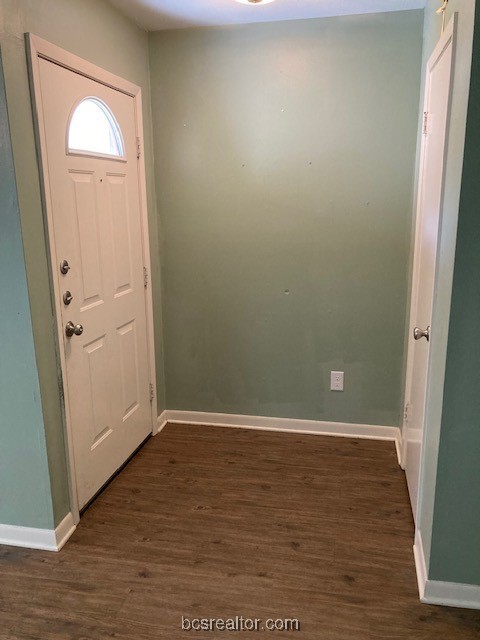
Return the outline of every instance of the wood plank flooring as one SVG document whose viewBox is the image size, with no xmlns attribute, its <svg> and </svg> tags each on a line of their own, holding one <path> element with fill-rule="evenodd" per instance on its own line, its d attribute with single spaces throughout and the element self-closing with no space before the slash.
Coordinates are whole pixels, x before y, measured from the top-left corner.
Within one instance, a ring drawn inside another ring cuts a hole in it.
<svg viewBox="0 0 480 640">
<path fill-rule="evenodd" d="M 426 606 L 419 603 L 412 552 L 413 528 L 404 475 L 398 466 L 393 443 L 218 428 L 169 425 L 158 437 L 151 439 L 84 515 L 74 535 L 59 554 L 0 547 L 0 640 L 150 640 L 186 638 L 263 637 L 333 640 L 467 640 L 480 637 L 480 612 Z M 181 629 L 182 615 L 190 619 L 202 617 L 227 619 L 236 615 L 260 619 L 298 618 L 301 631 L 279 632 L 186 632 Z"/>
</svg>

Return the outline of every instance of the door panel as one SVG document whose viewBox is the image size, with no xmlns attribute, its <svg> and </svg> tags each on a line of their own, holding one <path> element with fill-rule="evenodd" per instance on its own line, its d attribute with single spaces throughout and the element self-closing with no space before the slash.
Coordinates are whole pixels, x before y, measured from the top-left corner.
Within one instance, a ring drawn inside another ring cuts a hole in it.
<svg viewBox="0 0 480 640">
<path fill-rule="evenodd" d="M 99 443 L 100 439 L 105 437 L 106 433 L 111 431 L 110 425 L 112 424 L 111 414 L 109 404 L 106 400 L 108 397 L 108 379 L 109 373 L 108 358 L 105 335 L 89 344 L 85 345 L 84 350 L 89 371 L 90 387 L 88 396 L 88 400 L 90 404 L 91 420 L 91 449 Z"/>
<path fill-rule="evenodd" d="M 425 96 L 425 122 L 419 182 L 417 218 L 408 357 L 406 395 L 407 418 L 405 424 L 406 454 L 406 475 L 414 519 L 417 513 L 427 390 L 430 342 L 423 338 L 415 340 L 413 334 L 414 326 L 423 330 L 431 326 L 435 284 L 435 274 L 443 190 L 446 141 L 452 74 L 453 31 L 449 25 L 451 32 L 446 33 L 428 63 Z M 431 335 L 433 339 L 435 335 L 433 326 Z"/>
<path fill-rule="evenodd" d="M 118 329 L 118 340 L 121 356 L 121 373 L 123 397 L 123 406 L 124 408 L 123 421 L 126 421 L 138 409 L 139 405 L 138 399 L 139 395 L 139 381 L 137 343 L 135 322 L 131 321 Z"/>
<path fill-rule="evenodd" d="M 57 271 L 61 294 L 68 290 L 74 296 L 69 306 L 61 304 L 63 327 L 68 321 L 84 326 L 82 335 L 63 336 L 66 366 L 66 391 L 68 397 L 79 505 L 84 506 L 152 431 L 142 235 L 134 99 L 129 96 L 47 60 L 39 59 L 39 63 L 53 225 L 55 252 L 60 260 L 67 259 L 71 269 L 64 276 Z M 124 156 L 119 158 L 67 152 L 68 125 L 76 106 L 91 96 L 106 106 L 118 123 L 123 138 Z"/>
<path fill-rule="evenodd" d="M 126 192 L 126 176 L 121 174 L 113 175 L 107 175 L 107 181 L 108 189 L 107 191 L 108 203 L 112 224 L 111 225 L 114 250 L 114 265 L 115 297 L 132 291 L 132 270 L 131 263 L 132 247 L 129 218 L 127 206 L 128 199 Z"/>
<path fill-rule="evenodd" d="M 101 274 L 101 261 L 97 223 L 98 215 L 95 177 L 93 173 L 83 173 L 69 171 L 73 185 L 74 195 L 74 202 L 73 217 L 77 232 L 77 238 L 78 244 L 77 251 L 80 261 L 79 277 L 81 281 L 82 301 L 82 311 L 91 304 L 103 301 Z"/>
</svg>

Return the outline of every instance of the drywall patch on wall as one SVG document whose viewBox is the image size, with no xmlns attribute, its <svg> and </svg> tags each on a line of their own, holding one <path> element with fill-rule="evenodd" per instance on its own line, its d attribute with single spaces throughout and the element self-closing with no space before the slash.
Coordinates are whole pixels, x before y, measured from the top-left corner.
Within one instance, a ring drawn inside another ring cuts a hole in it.
<svg viewBox="0 0 480 640">
<path fill-rule="evenodd" d="M 0 294 L 0 334 L 2 338 L 2 355 L 0 359 L 0 404 L 2 413 L 0 435 L 0 524 L 47 529 L 53 527 L 53 516 L 43 419 L 28 297 L 20 223 L 3 78 L 2 61 L 0 56 Z"/>
<path fill-rule="evenodd" d="M 190 29 L 150 35 L 152 101 L 154 118 L 158 206 L 164 239 L 165 329 L 167 408 L 174 409 L 399 426 L 402 412 L 404 342 L 416 132 L 421 60 L 423 12 L 405 12 L 227 28 Z M 330 370 L 345 371 L 345 392 L 330 393 Z"/>
</svg>

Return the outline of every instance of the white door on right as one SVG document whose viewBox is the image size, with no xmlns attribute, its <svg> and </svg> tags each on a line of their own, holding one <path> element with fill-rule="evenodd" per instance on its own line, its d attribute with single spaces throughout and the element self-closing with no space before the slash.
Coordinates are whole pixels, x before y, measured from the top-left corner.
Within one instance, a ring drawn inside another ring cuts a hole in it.
<svg viewBox="0 0 480 640">
<path fill-rule="evenodd" d="M 432 315 L 435 281 L 435 275 L 439 228 L 441 218 L 446 150 L 446 133 L 448 128 L 450 99 L 453 70 L 453 49 L 454 23 L 451 21 L 427 64 L 422 147 L 418 191 L 417 216 L 410 321 L 406 390 L 406 417 L 404 426 L 406 439 L 405 466 L 408 486 L 414 519 L 417 513 L 424 427 Z"/>
</svg>

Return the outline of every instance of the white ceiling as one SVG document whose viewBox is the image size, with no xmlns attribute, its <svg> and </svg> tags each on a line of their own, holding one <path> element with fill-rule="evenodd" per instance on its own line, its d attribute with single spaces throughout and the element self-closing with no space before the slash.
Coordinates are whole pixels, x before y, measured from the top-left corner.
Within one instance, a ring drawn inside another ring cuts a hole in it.
<svg viewBox="0 0 480 640">
<path fill-rule="evenodd" d="M 276 0 L 270 4 L 251 6 L 239 3 L 234 0 L 109 0 L 109 2 L 148 31 L 198 26 L 210 26 L 311 18 L 392 11 L 408 10 L 424 8 L 426 0 Z"/>
</svg>

